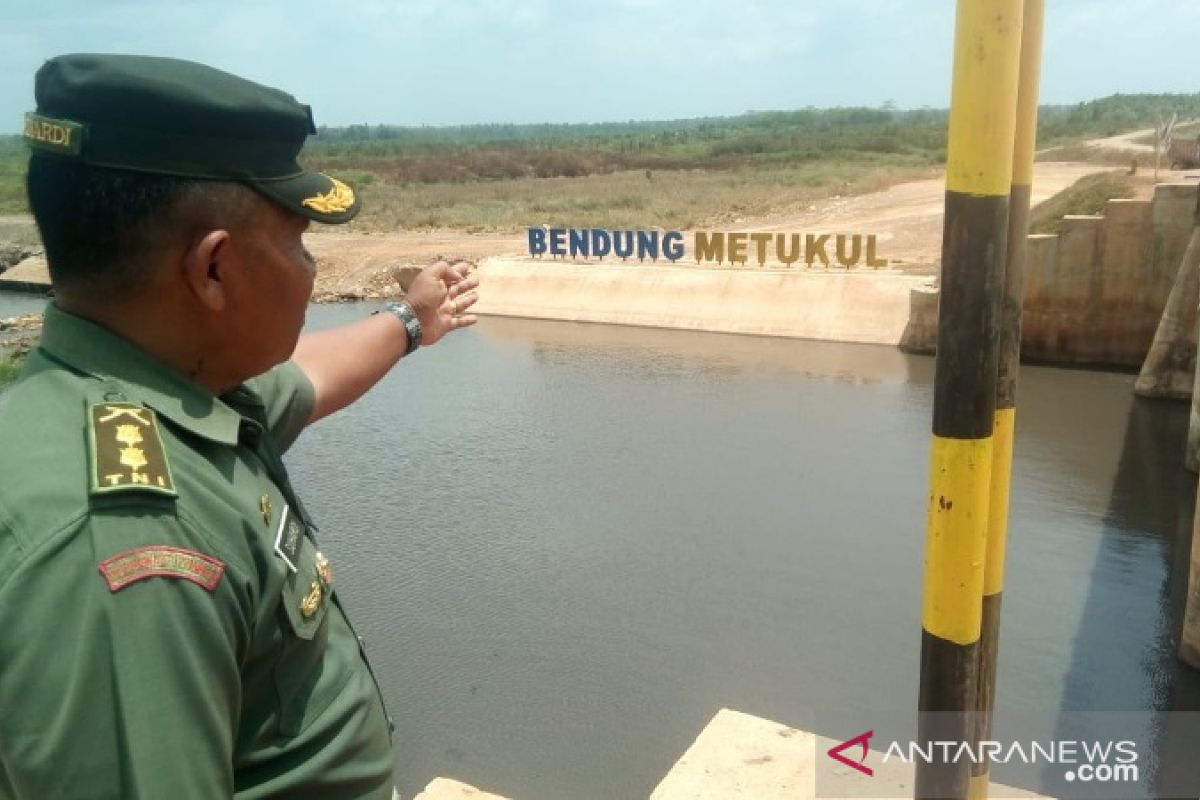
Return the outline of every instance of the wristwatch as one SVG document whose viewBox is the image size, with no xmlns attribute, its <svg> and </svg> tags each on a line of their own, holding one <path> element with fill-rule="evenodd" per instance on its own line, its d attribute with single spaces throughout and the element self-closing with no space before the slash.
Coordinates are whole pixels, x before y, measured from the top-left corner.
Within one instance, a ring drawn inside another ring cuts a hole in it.
<svg viewBox="0 0 1200 800">
<path fill-rule="evenodd" d="M 420 347 L 422 337 L 422 327 L 411 306 L 406 302 L 390 303 L 382 310 L 394 314 L 403 324 L 407 333 L 407 348 L 404 355 L 410 354 Z"/>
</svg>

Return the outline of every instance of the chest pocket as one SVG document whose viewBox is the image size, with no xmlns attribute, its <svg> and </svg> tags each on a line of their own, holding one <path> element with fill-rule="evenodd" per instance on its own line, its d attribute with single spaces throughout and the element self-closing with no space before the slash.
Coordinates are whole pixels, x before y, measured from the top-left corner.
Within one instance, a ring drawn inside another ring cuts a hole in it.
<svg viewBox="0 0 1200 800">
<path fill-rule="evenodd" d="M 323 567 L 322 558 L 311 539 L 302 533 L 289 553 L 296 570 L 287 574 L 281 593 L 280 613 L 283 637 L 279 660 L 275 669 L 275 681 L 280 703 L 280 734 L 287 736 L 296 735 L 314 718 L 324 711 L 335 695 L 322 681 L 325 657 L 329 644 L 329 625 L 325 623 L 332 601 L 328 573 Z"/>
</svg>

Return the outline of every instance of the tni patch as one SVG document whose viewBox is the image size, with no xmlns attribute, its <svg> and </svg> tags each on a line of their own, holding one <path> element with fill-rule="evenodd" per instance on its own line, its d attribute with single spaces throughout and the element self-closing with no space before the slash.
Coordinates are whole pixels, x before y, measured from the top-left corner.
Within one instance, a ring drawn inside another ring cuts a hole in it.
<svg viewBox="0 0 1200 800">
<path fill-rule="evenodd" d="M 193 582 L 210 592 L 214 591 L 225 571 L 225 564 L 216 558 L 194 551 L 166 546 L 147 546 L 122 552 L 104 560 L 98 566 L 106 581 L 111 592 L 117 592 L 131 584 L 152 577 L 178 578 Z"/>
<path fill-rule="evenodd" d="M 90 476 L 91 494 L 101 494 L 131 490 L 142 490 L 175 496 L 176 492 L 154 412 L 150 409 L 132 403 L 104 403 L 90 405 L 88 411 L 88 430 L 91 453 Z"/>
</svg>

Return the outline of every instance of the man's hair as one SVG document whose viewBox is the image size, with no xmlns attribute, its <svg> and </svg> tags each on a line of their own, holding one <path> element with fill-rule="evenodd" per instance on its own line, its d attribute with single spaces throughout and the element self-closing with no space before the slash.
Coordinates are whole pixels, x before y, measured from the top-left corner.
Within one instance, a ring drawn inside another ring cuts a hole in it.
<svg viewBox="0 0 1200 800">
<path fill-rule="evenodd" d="M 95 166 L 63 159 L 32 157 L 29 164 L 26 187 L 29 202 L 45 248 L 52 283 L 56 289 L 85 292 L 97 297 L 114 297 L 135 292 L 147 281 L 161 256 L 205 228 L 229 227 L 245 221 L 253 191 L 241 184 L 166 176 Z"/>
</svg>

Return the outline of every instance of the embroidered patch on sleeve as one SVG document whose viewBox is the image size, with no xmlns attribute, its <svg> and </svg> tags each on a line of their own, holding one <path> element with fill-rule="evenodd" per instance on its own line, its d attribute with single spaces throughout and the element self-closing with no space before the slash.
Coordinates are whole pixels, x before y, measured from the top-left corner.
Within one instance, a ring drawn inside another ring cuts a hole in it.
<svg viewBox="0 0 1200 800">
<path fill-rule="evenodd" d="M 204 554 L 184 549 L 166 546 L 147 546 L 122 552 L 104 560 L 98 566 L 112 592 L 116 592 L 135 582 L 152 577 L 180 578 L 195 583 L 212 593 L 219 583 L 225 570 L 224 562 Z"/>
<path fill-rule="evenodd" d="M 137 404 L 115 402 L 89 405 L 87 419 L 90 451 L 90 488 L 92 495 L 129 490 L 141 490 L 176 496 L 175 488 L 154 411 Z"/>
</svg>

